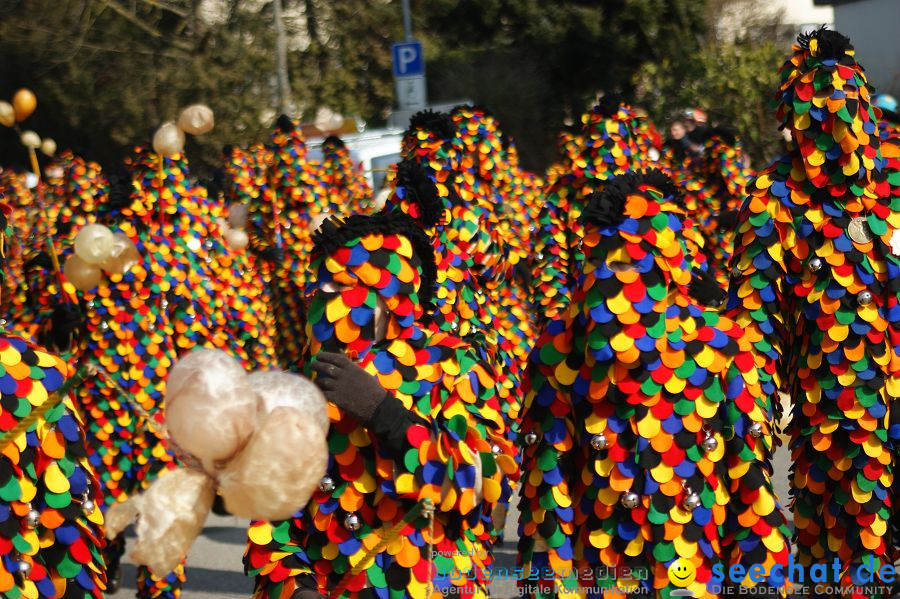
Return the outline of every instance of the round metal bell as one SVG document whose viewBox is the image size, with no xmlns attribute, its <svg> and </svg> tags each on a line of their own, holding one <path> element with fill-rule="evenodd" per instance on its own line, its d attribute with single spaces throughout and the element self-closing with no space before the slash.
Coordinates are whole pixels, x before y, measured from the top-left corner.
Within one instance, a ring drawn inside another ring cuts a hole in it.
<svg viewBox="0 0 900 599">
<path fill-rule="evenodd" d="M 27 513 L 25 521 L 28 528 L 33 529 L 37 527 L 39 523 L 40 519 L 40 513 L 37 511 L 32 509 Z"/>
<path fill-rule="evenodd" d="M 325 476 L 320 480 L 319 487 L 320 491 L 326 493 L 330 493 L 334 491 L 335 487 L 335 483 L 331 477 Z"/>
<path fill-rule="evenodd" d="M 524 441 L 526 445 L 531 446 L 537 442 L 538 438 L 537 434 L 533 432 L 529 432 L 524 435 Z"/>
<path fill-rule="evenodd" d="M 354 513 L 349 513 L 344 520 L 344 524 L 345 528 L 352 532 L 358 531 L 361 527 L 361 523 L 359 517 Z"/>
<path fill-rule="evenodd" d="M 109 326 L 107 322 L 106 321 L 102 321 L 100 324 L 100 329 L 104 331 L 108 330 L 109 328 Z"/>
<path fill-rule="evenodd" d="M 686 495 L 682 503 L 683 509 L 690 512 L 694 510 L 702 505 L 701 499 L 699 495 L 695 493 L 690 493 Z"/>
<path fill-rule="evenodd" d="M 718 446 L 718 441 L 713 436 L 709 436 L 703 440 L 702 445 L 703 449 L 707 452 L 711 452 L 716 450 Z"/>
<path fill-rule="evenodd" d="M 743 271 L 737 266 L 736 266 L 731 269 L 731 277 L 736 278 L 742 275 Z"/>
<path fill-rule="evenodd" d="M 591 445 L 594 449 L 598 451 L 605 450 L 608 446 L 608 439 L 602 432 L 593 436 L 590 441 Z"/>
<path fill-rule="evenodd" d="M 450 326 L 451 330 L 455 332 L 459 330 L 459 323 L 455 321 L 453 322 L 452 322 Z"/>
<path fill-rule="evenodd" d="M 811 272 L 818 272 L 823 266 L 823 262 L 820 257 L 815 257 L 809 261 L 808 266 Z"/>
<path fill-rule="evenodd" d="M 628 509 L 633 509 L 637 507 L 640 503 L 640 497 L 635 493 L 629 490 L 622 494 L 620 501 L 622 506 Z"/>
<path fill-rule="evenodd" d="M 28 561 L 20 560 L 17 565 L 17 569 L 19 574 L 24 578 L 28 578 L 32 570 L 32 566 Z"/>
<path fill-rule="evenodd" d="M 859 305 L 865 306 L 871 304 L 873 300 L 873 296 L 871 292 L 867 290 L 864 290 L 857 295 L 857 301 Z"/>
<path fill-rule="evenodd" d="M 749 433 L 752 437 L 757 438 L 761 437 L 763 433 L 762 425 L 759 423 L 754 423 L 749 429 Z"/>
<path fill-rule="evenodd" d="M 501 451 L 502 451 L 500 447 L 498 445 L 494 444 L 493 446 L 492 444 L 492 454 L 495 456 L 500 455 Z"/>
<path fill-rule="evenodd" d="M 204 247 L 207 251 L 213 249 L 214 243 L 211 239 L 207 239 L 204 243 Z"/>
<path fill-rule="evenodd" d="M 82 508 L 84 512 L 88 515 L 92 514 L 95 510 L 95 505 L 93 501 L 89 499 L 82 500 Z"/>
<path fill-rule="evenodd" d="M 538 252 L 536 256 L 537 260 L 543 260 L 544 256 L 543 252 Z"/>
</svg>

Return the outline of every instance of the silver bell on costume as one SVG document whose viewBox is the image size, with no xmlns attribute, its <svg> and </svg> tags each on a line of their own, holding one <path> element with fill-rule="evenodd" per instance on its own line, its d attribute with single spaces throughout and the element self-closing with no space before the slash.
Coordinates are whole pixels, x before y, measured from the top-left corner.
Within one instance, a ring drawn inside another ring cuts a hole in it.
<svg viewBox="0 0 900 599">
<path fill-rule="evenodd" d="M 857 301 L 859 305 L 865 306 L 871 304 L 873 300 L 873 296 L 871 292 L 867 290 L 864 290 L 857 295 Z"/>
<path fill-rule="evenodd" d="M 17 565 L 17 569 L 19 574 L 24 578 L 28 578 L 32 570 L 32 566 L 28 561 L 20 560 Z"/>
<path fill-rule="evenodd" d="M 594 435 L 591 439 L 591 444 L 592 448 L 598 451 L 605 450 L 608 446 L 608 438 L 602 433 Z"/>
<path fill-rule="evenodd" d="M 88 515 L 92 514 L 95 510 L 95 506 L 94 502 L 90 499 L 88 494 L 86 492 L 82 497 L 81 507 L 84 513 Z"/>
<path fill-rule="evenodd" d="M 682 506 L 685 511 L 691 512 L 702 505 L 701 497 L 697 494 L 692 492 L 687 494 L 682 502 Z"/>
<path fill-rule="evenodd" d="M 524 435 L 524 441 L 526 445 L 531 446 L 537 442 L 538 438 L 537 434 L 533 432 L 529 432 Z"/>
<path fill-rule="evenodd" d="M 637 507 L 640 503 L 640 497 L 635 493 L 629 490 L 622 494 L 620 501 L 622 506 L 628 509 L 633 509 Z"/>
<path fill-rule="evenodd" d="M 818 256 L 809 261 L 808 266 L 811 272 L 817 272 L 821 269 L 823 265 L 823 261 Z"/>
<path fill-rule="evenodd" d="M 40 513 L 34 509 L 30 509 L 26 516 L 26 524 L 28 528 L 33 529 L 37 527 L 40 521 Z"/>
<path fill-rule="evenodd" d="M 759 423 L 754 423 L 749 429 L 749 433 L 752 437 L 757 438 L 761 437 L 763 433 L 762 425 Z"/>
<path fill-rule="evenodd" d="M 714 436 L 708 436 L 703 440 L 702 445 L 704 451 L 709 452 L 715 451 L 718 447 L 718 442 Z"/>
<path fill-rule="evenodd" d="M 331 477 L 326 476 L 321 479 L 319 485 L 319 490 L 325 493 L 330 493 L 334 491 L 335 487 L 335 483 Z"/>
<path fill-rule="evenodd" d="M 361 528 L 361 522 L 357 514 L 353 513 L 349 513 L 345 518 L 344 523 L 345 528 L 350 531 L 355 532 Z"/>
</svg>

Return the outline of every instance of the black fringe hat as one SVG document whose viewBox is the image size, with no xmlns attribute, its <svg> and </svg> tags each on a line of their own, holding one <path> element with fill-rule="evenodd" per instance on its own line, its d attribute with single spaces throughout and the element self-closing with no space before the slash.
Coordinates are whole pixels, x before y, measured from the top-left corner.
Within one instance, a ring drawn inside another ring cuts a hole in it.
<svg viewBox="0 0 900 599">
<path fill-rule="evenodd" d="M 337 216 L 332 216 L 321 224 L 319 228 L 312 236 L 314 247 L 313 256 L 327 256 L 346 246 L 349 241 L 373 234 L 400 235 L 409 239 L 422 272 L 420 288 L 418 292 L 419 300 L 427 315 L 432 309 L 432 303 L 436 290 L 437 272 L 433 247 L 430 238 L 411 217 L 399 212 L 381 212 L 373 215 L 356 214 L 344 219 Z"/>
<path fill-rule="evenodd" d="M 603 191 L 592 193 L 587 200 L 586 207 L 582 216 L 582 222 L 590 222 L 602 228 L 618 225 L 625 220 L 624 208 L 627 196 L 638 191 L 638 186 L 642 184 L 650 185 L 658 189 L 666 196 L 675 198 L 677 203 L 681 204 L 683 200 L 682 193 L 676 184 L 664 173 L 657 168 L 648 170 L 631 172 L 620 175 L 609 181 Z"/>
</svg>

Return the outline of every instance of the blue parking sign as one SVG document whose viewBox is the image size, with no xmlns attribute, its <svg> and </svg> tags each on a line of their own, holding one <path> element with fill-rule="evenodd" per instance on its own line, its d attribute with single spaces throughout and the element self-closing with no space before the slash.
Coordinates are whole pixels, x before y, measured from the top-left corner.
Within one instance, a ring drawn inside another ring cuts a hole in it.
<svg viewBox="0 0 900 599">
<path fill-rule="evenodd" d="M 420 76 L 424 74 L 424 56 L 421 42 L 415 41 L 410 42 L 396 43 L 392 45 L 393 69 L 393 73 L 394 77 L 409 77 Z"/>
</svg>

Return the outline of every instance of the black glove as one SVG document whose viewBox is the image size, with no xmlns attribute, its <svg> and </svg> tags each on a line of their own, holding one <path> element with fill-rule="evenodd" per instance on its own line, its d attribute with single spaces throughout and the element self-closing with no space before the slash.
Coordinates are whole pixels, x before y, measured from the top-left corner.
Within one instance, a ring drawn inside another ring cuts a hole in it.
<svg viewBox="0 0 900 599">
<path fill-rule="evenodd" d="M 71 344 L 72 335 L 81 328 L 83 321 L 82 315 L 76 305 L 68 303 L 63 303 L 54 308 L 51 316 L 52 330 L 52 341 L 56 348 L 60 350 L 67 350 Z"/>
<path fill-rule="evenodd" d="M 522 258 L 514 265 L 514 277 L 521 282 L 527 285 L 532 284 L 533 274 L 531 265 L 527 259 Z"/>
<path fill-rule="evenodd" d="M 312 363 L 312 369 L 317 374 L 316 383 L 329 401 L 353 416 L 364 425 L 370 422 L 376 410 L 388 394 L 377 379 L 366 372 L 344 355 L 339 353 L 319 352 Z"/>
<path fill-rule="evenodd" d="M 131 175 L 122 165 L 114 165 L 109 170 L 105 169 L 103 170 L 108 173 L 109 190 L 106 199 L 105 208 L 110 211 L 119 211 L 129 207 L 132 203 L 132 194 L 134 191 Z"/>
<path fill-rule="evenodd" d="M 269 246 L 259 251 L 258 256 L 262 259 L 274 265 L 279 265 L 285 261 L 285 253 L 282 248 L 275 246 Z"/>
<path fill-rule="evenodd" d="M 712 275 L 695 267 L 692 270 L 692 278 L 689 284 L 689 295 L 701 304 L 716 308 L 720 308 L 727 298 L 727 294 L 721 287 Z"/>
<path fill-rule="evenodd" d="M 25 270 L 28 271 L 33 269 L 39 267 L 49 270 L 53 269 L 52 261 L 48 253 L 42 250 L 37 254 L 25 263 Z"/>
<path fill-rule="evenodd" d="M 738 210 L 726 210 L 728 211 L 721 212 L 718 217 L 718 227 L 721 232 L 732 232 L 736 229 L 738 221 Z"/>
<path fill-rule="evenodd" d="M 291 599 L 324 599 L 324 596 L 318 592 L 318 588 L 312 576 L 307 574 L 308 575 L 299 575 L 296 577 L 297 587 L 291 596 Z"/>
<path fill-rule="evenodd" d="M 56 226 L 56 230 L 58 235 L 63 236 L 67 236 L 70 234 L 73 227 L 73 221 L 68 221 L 60 222 L 58 219 Z"/>
</svg>

